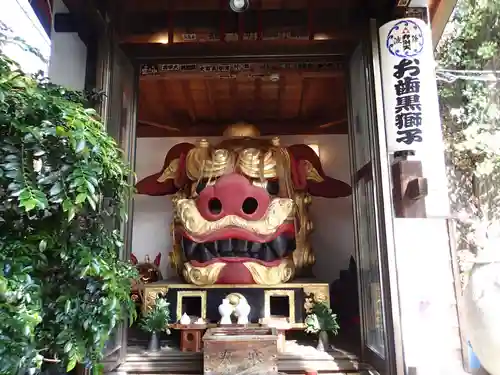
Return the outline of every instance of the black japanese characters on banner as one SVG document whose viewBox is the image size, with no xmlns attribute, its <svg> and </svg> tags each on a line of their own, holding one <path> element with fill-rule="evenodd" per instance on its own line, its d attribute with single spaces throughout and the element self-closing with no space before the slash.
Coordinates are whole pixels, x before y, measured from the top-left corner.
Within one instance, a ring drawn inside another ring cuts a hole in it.
<svg viewBox="0 0 500 375">
<path fill-rule="evenodd" d="M 422 142 L 422 108 L 420 98 L 420 61 L 417 59 L 401 59 L 399 63 L 394 66 L 394 70 L 393 77 L 397 79 L 394 89 L 396 94 L 395 113 L 395 125 L 397 129 L 397 135 L 396 142 L 411 145 L 415 142 Z"/>
<path fill-rule="evenodd" d="M 429 25 L 420 19 L 406 18 L 388 22 L 378 29 L 381 43 L 380 58 L 380 67 L 382 75 L 382 87 L 387 147 L 389 153 L 423 150 L 441 138 L 439 106 L 435 70 L 434 49 Z"/>
</svg>

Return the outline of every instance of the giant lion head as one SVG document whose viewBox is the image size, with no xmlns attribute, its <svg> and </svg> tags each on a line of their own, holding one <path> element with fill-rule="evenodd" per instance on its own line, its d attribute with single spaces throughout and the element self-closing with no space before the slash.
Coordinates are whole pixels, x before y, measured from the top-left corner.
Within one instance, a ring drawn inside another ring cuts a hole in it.
<svg viewBox="0 0 500 375">
<path fill-rule="evenodd" d="M 306 237 L 312 229 L 312 224 L 307 217 L 307 207 L 311 201 L 310 195 L 333 198 L 351 195 L 351 187 L 345 183 L 325 175 L 318 156 L 309 146 L 302 144 L 282 148 L 277 137 L 270 140 L 259 138 L 258 130 L 250 124 L 234 124 L 225 131 L 223 141 L 213 145 L 203 139 L 196 144 L 182 143 L 173 146 L 167 153 L 162 170 L 158 173 L 145 178 L 137 184 L 138 194 L 157 195 L 172 195 L 174 214 L 172 230 L 174 247 L 171 253 L 171 260 L 179 273 L 187 282 L 199 285 L 222 284 L 258 284 L 271 285 L 289 281 L 297 273 L 314 264 L 314 257 Z"/>
</svg>

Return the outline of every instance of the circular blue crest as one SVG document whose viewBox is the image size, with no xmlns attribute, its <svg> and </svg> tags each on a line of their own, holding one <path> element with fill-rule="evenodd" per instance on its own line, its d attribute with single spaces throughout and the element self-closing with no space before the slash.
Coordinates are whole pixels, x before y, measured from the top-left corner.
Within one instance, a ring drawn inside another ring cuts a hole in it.
<svg viewBox="0 0 500 375">
<path fill-rule="evenodd" d="M 401 20 L 392 27 L 388 34 L 386 42 L 386 46 L 389 52 L 393 55 L 402 58 L 408 58 L 418 56 L 422 51 L 424 47 L 424 38 L 422 30 L 418 24 L 411 20 Z"/>
</svg>

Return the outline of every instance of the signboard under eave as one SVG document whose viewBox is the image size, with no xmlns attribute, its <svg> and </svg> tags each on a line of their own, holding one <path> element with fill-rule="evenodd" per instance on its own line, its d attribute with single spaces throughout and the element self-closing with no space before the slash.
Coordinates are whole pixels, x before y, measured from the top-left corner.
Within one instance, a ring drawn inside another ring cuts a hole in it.
<svg viewBox="0 0 500 375">
<path fill-rule="evenodd" d="M 419 152 L 429 146 L 429 142 L 432 138 L 441 136 L 440 116 L 436 80 L 432 38 L 429 26 L 422 20 L 411 18 L 405 18 L 392 21 L 385 24 L 379 29 L 381 64 L 387 144 L 389 153 L 400 151 L 412 151 Z"/>
</svg>

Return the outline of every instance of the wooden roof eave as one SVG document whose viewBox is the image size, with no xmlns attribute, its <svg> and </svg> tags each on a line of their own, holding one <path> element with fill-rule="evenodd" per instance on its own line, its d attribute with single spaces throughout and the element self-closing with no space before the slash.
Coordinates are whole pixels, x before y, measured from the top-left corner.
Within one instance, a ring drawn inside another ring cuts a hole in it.
<svg viewBox="0 0 500 375">
<path fill-rule="evenodd" d="M 98 36 L 102 35 L 106 32 L 107 26 L 107 22 L 92 3 L 92 2 L 84 0 L 63 0 L 64 5 L 66 6 L 70 14 L 74 15 L 76 21 L 75 28 L 81 39 L 87 46 L 90 40 L 94 40 Z"/>
<path fill-rule="evenodd" d="M 443 34 L 445 28 L 455 7 L 457 3 L 457 0 L 429 0 L 429 10 L 431 21 L 431 27 L 433 43 L 434 47 L 437 46 Z"/>
</svg>

